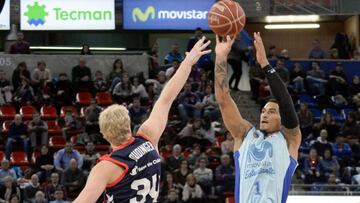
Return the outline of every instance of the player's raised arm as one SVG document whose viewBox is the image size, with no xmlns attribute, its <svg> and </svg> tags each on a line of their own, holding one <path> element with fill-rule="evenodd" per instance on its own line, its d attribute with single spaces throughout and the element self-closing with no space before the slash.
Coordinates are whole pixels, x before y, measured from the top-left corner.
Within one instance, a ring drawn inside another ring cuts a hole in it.
<svg viewBox="0 0 360 203">
<path fill-rule="evenodd" d="M 294 107 L 290 94 L 289 94 L 286 86 L 281 79 L 274 69 L 270 66 L 268 61 L 266 55 L 262 39 L 259 33 L 254 33 L 254 43 L 256 50 L 256 54 L 257 60 L 263 70 L 264 70 L 270 86 L 271 91 L 274 97 L 278 101 L 280 112 L 281 118 L 281 122 L 284 127 L 284 131 L 286 139 L 288 143 L 289 152 L 296 161 L 298 156 L 298 151 L 301 141 L 301 135 L 298 118 L 296 113 Z"/>
<path fill-rule="evenodd" d="M 238 149 L 242 142 L 246 132 L 250 129 L 251 125 L 249 122 L 243 119 L 235 103 L 231 97 L 229 88 L 227 70 L 227 58 L 232 46 L 234 42 L 228 35 L 226 40 L 221 41 L 217 35 L 216 37 L 216 46 L 215 50 L 216 54 L 215 65 L 215 93 L 216 99 L 220 107 L 221 112 L 226 128 L 230 131 L 231 135 L 235 138 L 235 148 Z"/>
<path fill-rule="evenodd" d="M 211 50 L 205 50 L 210 43 L 209 39 L 206 43 L 204 37 L 196 43 L 189 53 L 188 53 L 173 77 L 170 79 L 163 89 L 159 98 L 156 102 L 150 115 L 148 119 L 143 123 L 138 132 L 138 133 L 143 134 L 149 137 L 154 145 L 157 145 L 161 135 L 163 132 L 167 124 L 169 111 L 173 102 L 183 87 L 186 82 L 191 71 L 192 66 L 197 63 L 198 59 L 203 55 L 211 52 Z"/>
</svg>

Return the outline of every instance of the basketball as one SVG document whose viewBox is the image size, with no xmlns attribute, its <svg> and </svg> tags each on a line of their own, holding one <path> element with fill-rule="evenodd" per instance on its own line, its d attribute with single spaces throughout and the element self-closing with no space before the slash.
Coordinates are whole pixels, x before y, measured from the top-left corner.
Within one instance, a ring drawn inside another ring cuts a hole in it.
<svg viewBox="0 0 360 203">
<path fill-rule="evenodd" d="M 211 8 L 208 14 L 208 22 L 209 26 L 213 32 L 220 36 L 224 36 L 228 35 L 233 36 L 237 35 L 243 28 L 245 26 L 246 18 L 245 13 L 243 9 L 240 4 L 232 0 L 223 0 L 214 4 Z"/>
</svg>

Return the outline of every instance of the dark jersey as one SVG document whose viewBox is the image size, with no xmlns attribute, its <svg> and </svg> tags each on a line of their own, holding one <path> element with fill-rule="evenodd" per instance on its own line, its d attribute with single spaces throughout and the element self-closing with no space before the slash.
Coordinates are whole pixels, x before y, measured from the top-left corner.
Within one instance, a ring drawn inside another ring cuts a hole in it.
<svg viewBox="0 0 360 203">
<path fill-rule="evenodd" d="M 108 185 L 104 193 L 104 203 L 143 203 L 158 202 L 160 179 L 161 160 L 157 150 L 149 140 L 144 135 L 137 135 L 129 140 L 129 142 L 114 149 L 111 153 L 100 158 L 100 161 L 105 160 L 112 162 L 124 168 L 125 170 L 123 174 L 116 180 L 112 183 Z"/>
</svg>

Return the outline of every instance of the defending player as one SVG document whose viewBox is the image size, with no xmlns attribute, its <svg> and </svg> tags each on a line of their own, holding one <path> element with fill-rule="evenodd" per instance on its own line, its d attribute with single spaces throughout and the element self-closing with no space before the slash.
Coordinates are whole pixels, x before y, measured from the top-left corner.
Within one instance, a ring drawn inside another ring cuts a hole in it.
<svg viewBox="0 0 360 203">
<path fill-rule="evenodd" d="M 286 87 L 274 69 L 269 65 L 262 40 L 259 33 L 254 33 L 256 53 L 257 60 L 265 73 L 273 95 L 275 99 L 266 103 L 261 112 L 260 125 L 260 130 L 256 130 L 249 122 L 242 118 L 236 105 L 230 96 L 227 78 L 227 57 L 233 42 L 228 36 L 225 41 L 221 41 L 217 36 L 216 53 L 215 78 L 215 90 L 216 98 L 219 104 L 223 119 L 226 126 L 234 138 L 235 143 L 234 148 L 234 157 L 236 170 L 235 203 L 285 203 L 287 198 L 292 176 L 297 166 L 298 151 L 301 140 L 301 133 L 299 127 L 298 121 L 291 98 Z"/>
<path fill-rule="evenodd" d="M 182 62 L 175 75 L 168 81 L 154 107 L 149 117 L 140 128 L 137 135 L 133 138 L 130 127 L 130 119 L 126 108 L 119 105 L 113 105 L 104 110 L 100 115 L 99 120 L 100 130 L 106 140 L 111 144 L 113 151 L 109 154 L 101 158 L 99 163 L 92 169 L 89 176 L 85 187 L 74 202 L 77 203 L 86 203 L 95 202 L 104 191 L 104 202 L 111 203 L 129 202 L 130 203 L 149 203 L 158 201 L 160 178 L 160 157 L 158 153 L 158 144 L 160 137 L 166 126 L 168 118 L 168 114 L 172 103 L 184 85 L 191 71 L 191 67 L 195 64 L 202 55 L 210 53 L 210 50 L 205 50 L 210 43 L 210 40 L 205 43 L 205 36 L 202 39 L 198 41 Z"/>
</svg>

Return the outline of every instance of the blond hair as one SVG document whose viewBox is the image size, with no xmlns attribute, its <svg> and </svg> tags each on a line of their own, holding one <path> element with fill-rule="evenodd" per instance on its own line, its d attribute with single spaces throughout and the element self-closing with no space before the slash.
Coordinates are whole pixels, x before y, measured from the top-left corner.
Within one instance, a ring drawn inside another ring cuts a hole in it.
<svg viewBox="0 0 360 203">
<path fill-rule="evenodd" d="M 130 118 L 128 114 L 128 110 L 124 106 L 116 104 L 113 104 L 100 113 L 99 120 L 100 131 L 103 135 L 105 139 L 113 145 L 117 146 L 120 145 L 129 138 L 129 135 L 131 135 L 130 126 Z"/>
</svg>

